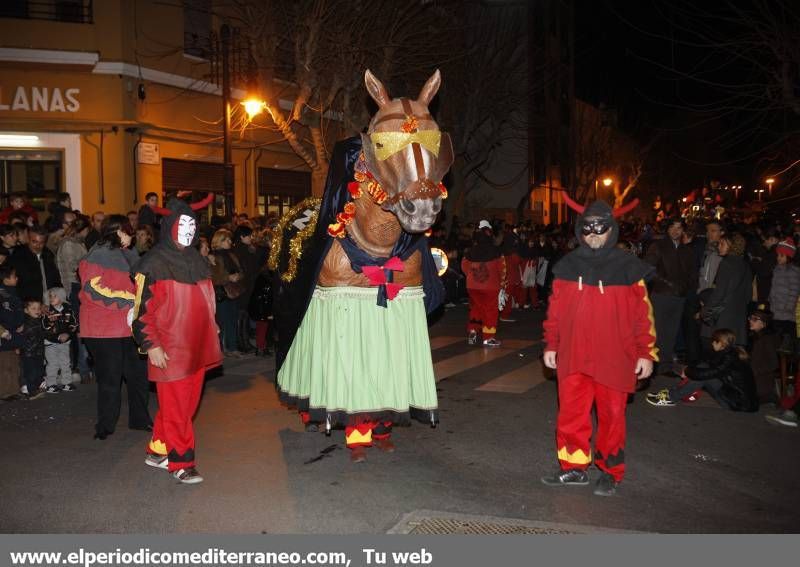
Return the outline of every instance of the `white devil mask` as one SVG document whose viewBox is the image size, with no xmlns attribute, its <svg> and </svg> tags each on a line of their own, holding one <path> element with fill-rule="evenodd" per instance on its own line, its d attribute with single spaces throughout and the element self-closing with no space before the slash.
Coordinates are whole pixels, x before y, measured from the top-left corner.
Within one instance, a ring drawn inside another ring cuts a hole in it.
<svg viewBox="0 0 800 567">
<path fill-rule="evenodd" d="M 181 245 L 185 247 L 191 246 L 196 233 L 196 220 L 192 217 L 188 215 L 181 215 L 177 222 L 177 230 L 176 241 Z"/>
</svg>

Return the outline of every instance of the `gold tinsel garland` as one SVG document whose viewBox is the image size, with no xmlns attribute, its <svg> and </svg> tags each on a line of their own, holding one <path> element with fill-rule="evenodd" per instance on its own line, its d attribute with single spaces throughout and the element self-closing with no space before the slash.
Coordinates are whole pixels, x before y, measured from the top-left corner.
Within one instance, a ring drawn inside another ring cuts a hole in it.
<svg viewBox="0 0 800 567">
<path fill-rule="evenodd" d="M 274 271 L 278 271 L 281 251 L 285 228 L 288 224 L 296 219 L 300 212 L 310 208 L 313 212 L 306 227 L 298 231 L 289 243 L 289 259 L 287 269 L 280 277 L 284 282 L 291 282 L 296 276 L 298 263 L 302 255 L 302 246 L 306 239 L 312 235 L 316 228 L 321 200 L 320 198 L 307 198 L 289 210 L 286 214 L 282 216 L 275 228 L 268 264 L 269 268 Z"/>
</svg>

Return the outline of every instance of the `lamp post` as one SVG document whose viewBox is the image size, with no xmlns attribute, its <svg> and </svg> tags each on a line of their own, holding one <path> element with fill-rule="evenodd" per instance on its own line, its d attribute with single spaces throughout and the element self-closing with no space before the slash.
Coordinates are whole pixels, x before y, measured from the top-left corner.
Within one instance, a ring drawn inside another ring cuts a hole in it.
<svg viewBox="0 0 800 567">
<path fill-rule="evenodd" d="M 772 188 L 775 181 L 775 179 L 770 177 L 766 179 L 766 185 L 767 183 L 769 194 L 770 199 L 772 195 Z"/>
<path fill-rule="evenodd" d="M 609 177 L 604 177 L 602 181 L 603 186 L 607 188 L 613 184 L 613 179 Z M 598 185 L 601 180 L 596 177 L 594 187 L 594 199 L 597 200 L 598 192 Z"/>
<path fill-rule="evenodd" d="M 222 69 L 223 128 L 223 152 L 224 174 L 223 183 L 226 214 L 227 219 L 232 218 L 234 200 L 233 196 L 234 186 L 234 174 L 232 160 L 232 143 L 230 134 L 231 118 L 231 111 L 230 60 L 231 29 L 227 24 L 222 24 L 221 29 Z"/>
</svg>

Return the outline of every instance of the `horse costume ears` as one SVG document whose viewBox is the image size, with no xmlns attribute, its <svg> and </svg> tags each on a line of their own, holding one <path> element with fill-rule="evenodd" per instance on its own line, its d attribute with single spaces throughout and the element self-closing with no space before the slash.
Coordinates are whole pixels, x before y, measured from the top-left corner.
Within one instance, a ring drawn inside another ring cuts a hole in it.
<svg viewBox="0 0 800 567">
<path fill-rule="evenodd" d="M 391 100 L 383 84 L 373 75 L 368 68 L 365 73 L 365 84 L 368 92 L 373 100 L 381 107 L 385 106 Z"/>
<path fill-rule="evenodd" d="M 418 97 L 417 98 L 417 102 L 427 107 L 439 90 L 441 83 L 441 76 L 440 72 L 437 68 L 422 88 Z"/>
<path fill-rule="evenodd" d="M 372 99 L 381 107 L 385 106 L 390 101 L 390 97 L 383 84 L 367 69 L 365 72 L 365 85 Z M 439 90 L 441 83 L 441 75 L 439 70 L 437 69 L 426 82 L 417 98 L 417 102 L 427 107 Z"/>
<path fill-rule="evenodd" d="M 189 204 L 190 208 L 194 211 L 198 211 L 202 209 L 207 207 L 213 201 L 214 197 L 214 193 L 208 193 L 206 197 L 202 200 L 198 202 Z M 167 216 L 172 215 L 173 211 L 167 208 L 157 207 L 150 207 L 155 213 L 161 216 Z"/>
<path fill-rule="evenodd" d="M 638 206 L 640 199 L 636 198 L 627 204 L 617 209 L 613 209 L 612 213 L 614 218 L 618 218 L 626 214 Z M 578 204 L 572 199 L 566 191 L 562 190 L 564 199 L 569 207 L 578 213 L 583 214 L 586 207 Z"/>
</svg>

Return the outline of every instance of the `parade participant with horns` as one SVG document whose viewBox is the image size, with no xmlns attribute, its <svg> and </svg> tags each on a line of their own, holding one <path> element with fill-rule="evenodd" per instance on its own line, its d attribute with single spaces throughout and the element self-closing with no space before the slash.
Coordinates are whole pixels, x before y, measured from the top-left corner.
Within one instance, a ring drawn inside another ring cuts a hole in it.
<svg viewBox="0 0 800 567">
<path fill-rule="evenodd" d="M 204 481 L 195 468 L 195 443 L 192 420 L 199 403 L 206 369 L 220 365 L 222 359 L 215 316 L 215 295 L 208 267 L 195 245 L 199 239 L 195 212 L 207 207 L 214 197 L 210 195 L 203 201 L 190 205 L 179 199 L 170 200 L 166 208 L 152 207 L 162 217 L 160 242 L 133 268 L 137 288 L 132 329 L 136 340 L 148 356 L 148 379 L 156 383 L 159 406 L 145 460 L 146 465 L 167 470 L 182 483 L 195 484 Z"/>
<path fill-rule="evenodd" d="M 544 329 L 544 362 L 547 367 L 557 369 L 559 406 L 556 430 L 557 453 L 561 470 L 540 480 L 548 486 L 587 485 L 589 481 L 587 470 L 593 460 L 602 473 L 593 493 L 602 496 L 611 496 L 624 475 L 625 415 L 627 396 L 634 391 L 637 379 L 649 378 L 656 360 L 655 333 L 652 308 L 644 281 L 653 273 L 653 268 L 616 246 L 619 230 L 616 219 L 638 205 L 638 199 L 615 211 L 603 201 L 596 201 L 586 207 L 579 206 L 564 193 L 568 205 L 581 215 L 577 220 L 575 230 L 580 245 L 555 265 L 553 288 Z M 594 455 L 590 443 L 592 428 L 591 409 L 594 404 L 597 409 L 597 429 Z"/>
</svg>

